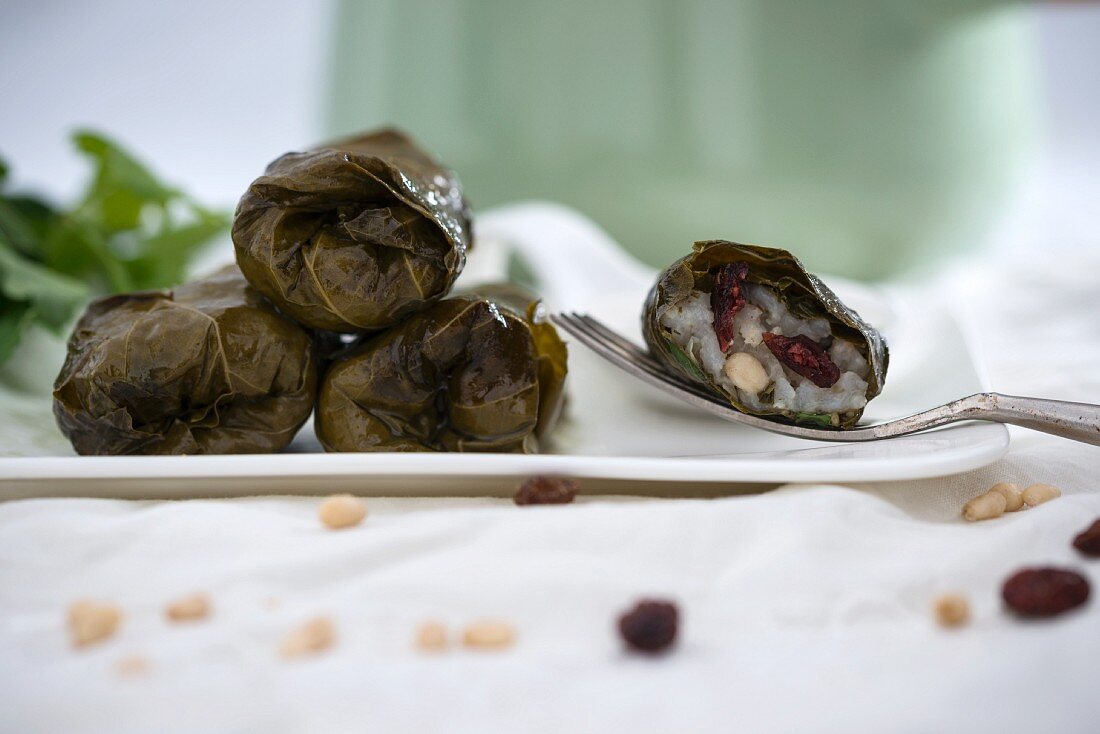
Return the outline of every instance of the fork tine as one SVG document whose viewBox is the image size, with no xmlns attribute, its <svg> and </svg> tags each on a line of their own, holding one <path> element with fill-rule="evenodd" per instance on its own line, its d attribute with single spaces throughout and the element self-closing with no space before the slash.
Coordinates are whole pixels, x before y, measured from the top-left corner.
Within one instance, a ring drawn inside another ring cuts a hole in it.
<svg viewBox="0 0 1100 734">
<path fill-rule="evenodd" d="M 778 433 L 787 433 L 790 427 L 774 424 L 763 419 L 740 412 L 693 385 L 678 382 L 666 372 L 647 363 L 635 361 L 587 327 L 586 323 L 578 318 L 579 314 L 555 314 L 552 319 L 584 345 L 618 368 L 678 398 L 728 420 L 744 423 Z M 794 429 L 824 435 L 829 432 L 810 429 Z"/>
<path fill-rule="evenodd" d="M 732 410 L 728 405 L 698 386 L 680 380 L 670 374 L 650 357 L 631 345 L 632 349 L 621 348 L 614 343 L 610 343 L 603 334 L 610 330 L 605 327 L 598 332 L 591 325 L 595 320 L 589 317 L 582 321 L 583 314 L 555 315 L 554 320 L 590 349 L 625 371 L 640 377 L 639 372 L 645 372 L 653 379 L 684 392 L 689 393 L 699 400 L 704 400 L 725 410 Z M 621 336 L 615 342 L 625 341 Z M 634 355 L 639 354 L 645 359 L 640 359 Z"/>
<path fill-rule="evenodd" d="M 668 369 L 651 354 L 647 347 L 640 346 L 611 329 L 598 320 L 586 314 L 580 314 L 579 317 L 589 329 L 599 335 L 606 341 L 614 345 L 628 357 L 645 362 L 677 381 L 694 388 L 698 387 Z"/>
<path fill-rule="evenodd" d="M 690 382 L 669 370 L 647 351 L 611 329 L 598 320 L 586 314 L 574 314 L 577 321 L 588 331 L 605 342 L 611 347 L 615 348 L 625 357 L 634 361 L 641 362 L 648 370 L 673 382 L 686 389 L 690 390 L 715 401 L 719 404 L 725 405 L 725 403 L 700 386 Z"/>
<path fill-rule="evenodd" d="M 638 347 L 599 322 L 586 314 L 571 314 L 571 320 L 575 328 L 588 334 L 609 349 L 613 349 L 630 360 L 642 360 L 652 363 L 657 366 L 651 359 L 649 355 Z"/>
<path fill-rule="evenodd" d="M 585 324 L 592 330 L 602 335 L 606 340 L 615 344 L 630 353 L 643 358 L 651 359 L 649 353 L 634 343 L 611 329 L 598 320 L 587 314 L 575 314 L 576 318 Z"/>
<path fill-rule="evenodd" d="M 624 338 L 613 339 L 608 336 L 606 327 L 602 330 L 594 326 L 599 323 L 583 314 L 574 314 L 558 316 L 559 323 L 568 331 L 587 345 L 603 354 L 613 354 L 616 358 L 616 362 L 626 361 L 632 364 L 638 357 L 642 356 L 637 348 L 625 342 Z M 653 366 L 646 363 L 647 368 Z"/>
</svg>

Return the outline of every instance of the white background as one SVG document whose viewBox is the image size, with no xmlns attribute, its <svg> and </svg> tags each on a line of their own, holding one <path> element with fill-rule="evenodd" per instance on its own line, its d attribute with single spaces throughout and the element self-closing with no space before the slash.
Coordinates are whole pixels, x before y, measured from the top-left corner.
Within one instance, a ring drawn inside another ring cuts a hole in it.
<svg viewBox="0 0 1100 734">
<path fill-rule="evenodd" d="M 90 2 L 18 0 L 4 3 L 0 11 L 0 154 L 8 159 L 16 178 L 44 191 L 61 195 L 77 193 L 86 169 L 67 139 L 74 126 L 94 126 L 119 140 L 162 174 L 207 202 L 232 207 L 249 182 L 276 154 L 307 145 L 322 133 L 326 95 L 325 76 L 331 4 L 315 0 L 194 0 L 186 3 L 109 0 Z"/>
</svg>

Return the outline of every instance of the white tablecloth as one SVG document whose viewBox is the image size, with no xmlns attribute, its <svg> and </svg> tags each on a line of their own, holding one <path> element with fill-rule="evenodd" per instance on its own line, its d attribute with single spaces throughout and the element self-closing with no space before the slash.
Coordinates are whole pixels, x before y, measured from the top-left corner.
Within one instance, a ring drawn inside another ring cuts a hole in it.
<svg viewBox="0 0 1100 734">
<path fill-rule="evenodd" d="M 1024 623 L 1007 616 L 998 600 L 1001 581 L 1018 566 L 1049 563 L 1076 567 L 1100 586 L 1100 562 L 1086 560 L 1069 547 L 1070 538 L 1100 515 L 1100 449 L 1015 430 L 1010 456 L 992 467 L 954 478 L 865 486 L 790 486 L 770 493 L 710 500 L 584 498 L 573 506 L 517 508 L 499 499 L 373 499 L 365 526 L 335 534 L 319 527 L 315 498 L 156 502 L 27 500 L 0 504 L 0 732 L 69 732 L 609 732 L 837 731 L 1100 732 L 1097 662 L 1100 658 L 1100 601 L 1058 620 Z M 1035 247 L 955 263 L 947 274 L 923 283 L 930 297 L 957 299 L 980 327 L 995 389 L 1058 398 L 1100 401 L 1100 255 L 1095 248 L 1035 239 Z M 681 641 L 670 655 L 646 660 L 623 652 L 612 625 L 616 614 L 640 596 L 675 598 L 683 613 Z M 489 654 L 456 649 L 437 657 L 415 653 L 410 642 L 416 623 L 437 617 L 455 628 L 482 616 L 514 622 L 520 635 L 514 648 Z M 1066 495 L 1037 509 L 969 525 L 958 514 L 964 501 L 1000 480 L 1056 483 Z M 79 652 L 69 647 L 63 617 L 68 602 L 84 596 L 117 602 L 128 615 L 117 637 Z M 330 615 L 340 636 L 333 650 L 312 659 L 284 662 L 275 651 L 284 632 L 314 615 Z M 945 590 L 961 590 L 971 599 L 974 619 L 964 630 L 944 631 L 932 622 L 931 600 Z M 196 589 L 211 594 L 215 613 L 203 624 L 169 625 L 162 616 L 166 601 Z M 131 654 L 150 660 L 147 674 L 120 678 L 114 666 Z"/>
</svg>

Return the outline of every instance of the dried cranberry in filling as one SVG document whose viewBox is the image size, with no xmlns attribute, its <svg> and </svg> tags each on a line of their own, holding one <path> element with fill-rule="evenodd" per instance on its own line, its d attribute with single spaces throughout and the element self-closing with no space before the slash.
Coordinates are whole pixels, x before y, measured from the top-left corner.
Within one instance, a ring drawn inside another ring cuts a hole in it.
<svg viewBox="0 0 1100 734">
<path fill-rule="evenodd" d="M 762 337 L 768 348 L 782 363 L 793 371 L 807 378 L 817 386 L 824 388 L 831 387 L 839 380 L 840 370 L 821 346 L 802 334 L 792 338 L 766 332 Z"/>
<path fill-rule="evenodd" d="M 747 303 L 741 289 L 748 272 L 748 264 L 743 261 L 722 265 L 712 271 L 711 305 L 713 313 L 713 326 L 721 351 L 726 352 L 734 337 L 734 318 Z"/>
</svg>

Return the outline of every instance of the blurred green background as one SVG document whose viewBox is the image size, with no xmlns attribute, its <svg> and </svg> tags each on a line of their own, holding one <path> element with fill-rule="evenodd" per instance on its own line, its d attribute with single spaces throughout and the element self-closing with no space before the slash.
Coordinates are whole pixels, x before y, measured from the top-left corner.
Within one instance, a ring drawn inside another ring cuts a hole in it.
<svg viewBox="0 0 1100 734">
<path fill-rule="evenodd" d="M 866 278 L 886 276 L 931 262 L 944 253 L 977 246 L 1016 183 L 1031 148 L 1035 102 L 1033 47 L 1022 4 L 989 0 L 561 0 L 551 3 L 522 0 L 344 0 L 336 7 L 326 133 L 340 135 L 383 123 L 399 123 L 458 170 L 477 209 L 530 197 L 558 200 L 587 213 L 637 256 L 658 267 L 683 254 L 695 239 L 718 237 L 787 247 L 803 256 L 811 268 Z"/>
</svg>

